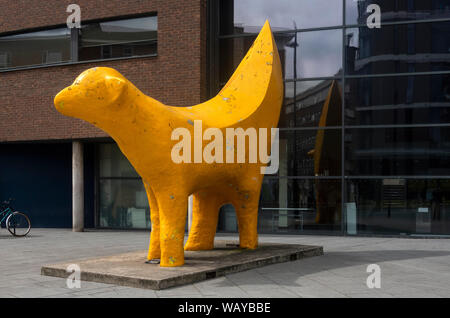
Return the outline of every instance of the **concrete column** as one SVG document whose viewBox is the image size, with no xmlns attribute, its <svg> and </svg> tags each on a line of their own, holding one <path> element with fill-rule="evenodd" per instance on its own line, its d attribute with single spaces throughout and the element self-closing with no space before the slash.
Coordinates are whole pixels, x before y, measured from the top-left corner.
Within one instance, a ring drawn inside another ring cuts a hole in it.
<svg viewBox="0 0 450 318">
<path fill-rule="evenodd" d="M 84 229 L 84 176 L 83 153 L 83 146 L 82 142 L 78 141 L 73 141 L 72 146 L 72 207 L 73 229 L 74 232 L 82 232 Z"/>
<path fill-rule="evenodd" d="M 188 231 L 190 232 L 192 224 L 193 210 L 193 195 L 190 195 L 188 199 Z"/>
</svg>

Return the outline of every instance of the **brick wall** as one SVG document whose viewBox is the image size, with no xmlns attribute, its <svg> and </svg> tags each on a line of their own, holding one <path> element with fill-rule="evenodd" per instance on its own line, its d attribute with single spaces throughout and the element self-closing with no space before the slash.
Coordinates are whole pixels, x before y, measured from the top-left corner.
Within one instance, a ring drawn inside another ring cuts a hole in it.
<svg viewBox="0 0 450 318">
<path fill-rule="evenodd" d="M 206 96 L 206 0 L 189 0 L 185 1 L 173 0 L 45 0 L 0 0 L 0 34 L 12 31 L 64 24 L 67 18 L 66 8 L 69 3 L 80 4 L 82 21 L 151 12 L 158 12 L 158 56 L 143 58 L 41 68 L 0 73 L 0 142 L 35 140 L 49 140 L 106 137 L 105 133 L 80 120 L 64 117 L 53 108 L 53 97 L 63 88 L 71 84 L 77 75 L 86 69 L 95 66 L 106 66 L 115 68 L 148 95 L 170 105 L 191 105 L 203 101 Z"/>
</svg>

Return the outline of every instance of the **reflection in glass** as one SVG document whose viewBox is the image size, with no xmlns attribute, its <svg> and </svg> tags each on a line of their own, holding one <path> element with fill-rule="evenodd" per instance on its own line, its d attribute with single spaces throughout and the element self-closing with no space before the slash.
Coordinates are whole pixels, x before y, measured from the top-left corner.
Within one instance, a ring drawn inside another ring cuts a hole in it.
<svg viewBox="0 0 450 318">
<path fill-rule="evenodd" d="M 71 60 L 70 45 L 70 29 L 57 29 L 13 35 L 0 37 L 0 69 L 18 67 L 67 62 Z"/>
<path fill-rule="evenodd" d="M 347 222 L 347 228 L 353 228 L 356 223 L 355 231 L 351 234 L 371 233 L 402 234 L 450 234 L 450 179 L 434 179 L 429 180 L 417 179 L 381 179 L 365 180 L 359 179 L 348 181 L 347 188 L 348 200 L 346 204 Z"/>
<path fill-rule="evenodd" d="M 279 167 L 278 176 L 337 176 L 341 174 L 341 130 L 337 129 L 320 129 L 318 130 L 290 131 L 281 131 L 279 139 Z"/>
<path fill-rule="evenodd" d="M 234 232 L 234 233 L 238 232 L 238 225 L 237 221 L 236 214 L 234 207 L 232 204 L 226 204 L 220 208 L 218 223 L 218 231 L 225 232 Z"/>
<path fill-rule="evenodd" d="M 100 179 L 100 203 L 99 226 L 105 228 L 123 228 L 150 229 L 150 213 L 145 189 L 140 179 Z"/>
<path fill-rule="evenodd" d="M 121 152 L 116 144 L 112 143 L 98 145 L 99 165 L 99 226 L 105 228 L 150 228 L 150 214 L 146 192 L 141 179 L 127 159 Z"/>
<path fill-rule="evenodd" d="M 346 172 L 352 175 L 376 175 L 380 176 L 431 175 L 437 176 L 448 175 L 448 171 L 450 159 L 450 127 L 421 127 L 419 128 L 385 128 L 363 129 L 350 129 L 346 130 L 346 158 L 351 164 Z"/>
<path fill-rule="evenodd" d="M 342 90 L 340 81 L 334 80 L 326 80 L 324 81 L 305 81 L 289 82 L 285 83 L 285 98 L 280 117 L 279 127 L 328 127 L 341 125 L 342 95 Z"/>
<path fill-rule="evenodd" d="M 283 71 L 284 78 L 292 79 L 296 76 L 297 78 L 316 77 L 338 76 L 342 69 L 342 30 L 328 30 L 326 31 L 302 32 L 295 37 L 295 33 L 291 33 L 275 34 L 275 40 L 278 48 Z M 221 39 L 219 42 L 220 72 L 220 81 L 223 86 L 226 83 L 245 55 L 255 39 L 254 36 Z"/>
<path fill-rule="evenodd" d="M 113 21 L 87 24 L 82 26 L 80 33 L 80 41 L 79 60 L 89 60 L 115 58 L 137 56 L 152 54 L 156 54 L 157 28 L 157 16 Z"/>
<path fill-rule="evenodd" d="M 266 19 L 270 20 L 271 25 L 275 31 L 297 28 L 309 28 L 342 25 L 342 0 L 279 0 L 275 1 L 271 0 L 245 0 L 229 1 L 225 0 L 222 10 L 229 12 L 228 17 L 235 20 L 233 22 L 235 28 L 234 32 L 237 33 L 239 28 L 246 33 L 258 33 Z M 233 30 L 225 29 L 221 34 L 229 34 Z"/>
<path fill-rule="evenodd" d="M 326 180 L 292 179 L 282 178 L 278 179 L 266 178 L 262 184 L 259 221 L 259 232 L 299 232 L 311 230 L 336 231 L 340 231 L 341 219 L 341 184 L 340 180 Z"/>
<path fill-rule="evenodd" d="M 369 5 L 374 4 L 380 5 L 381 13 L 381 18 L 382 22 L 393 22 L 408 21 L 430 19 L 442 19 L 450 17 L 450 0 L 434 0 L 404 1 L 382 0 L 366 0 L 362 1 L 352 0 L 346 0 L 346 22 L 348 25 L 359 24 L 366 24 L 369 16 L 372 12 L 367 12 Z"/>
<path fill-rule="evenodd" d="M 342 30 L 327 30 L 325 31 L 301 32 L 298 38 L 298 48 L 290 47 L 287 49 L 286 60 L 293 61 L 295 52 L 297 55 L 297 66 L 292 62 L 291 67 L 287 63 L 286 74 L 286 78 L 293 78 L 293 71 L 296 66 L 297 70 L 297 78 L 319 77 L 338 76 L 342 70 Z"/>
<path fill-rule="evenodd" d="M 123 154 L 115 143 L 109 143 L 107 144 L 99 144 L 99 163 L 100 177 L 128 177 L 140 178 L 134 168 Z"/>
<path fill-rule="evenodd" d="M 445 124 L 450 122 L 450 74 L 445 75 L 421 76 L 406 76 L 390 77 L 347 79 L 346 84 L 346 125 L 372 125 L 421 124 Z"/>
<path fill-rule="evenodd" d="M 358 75 L 373 74 L 396 73 L 424 72 L 450 70 L 450 38 L 448 35 L 450 31 L 450 22 L 439 22 L 434 23 L 426 23 L 386 26 L 370 29 L 366 27 L 347 29 L 346 57 L 347 63 L 347 74 Z"/>
</svg>

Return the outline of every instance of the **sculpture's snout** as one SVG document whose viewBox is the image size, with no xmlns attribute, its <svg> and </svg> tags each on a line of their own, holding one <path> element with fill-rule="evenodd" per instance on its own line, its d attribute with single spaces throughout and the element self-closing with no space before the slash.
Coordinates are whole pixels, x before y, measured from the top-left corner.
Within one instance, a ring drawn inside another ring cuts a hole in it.
<svg viewBox="0 0 450 318">
<path fill-rule="evenodd" d="M 67 114 L 65 111 L 69 105 L 71 86 L 68 87 L 62 90 L 55 96 L 54 101 L 55 108 L 61 113 L 63 114 Z"/>
</svg>

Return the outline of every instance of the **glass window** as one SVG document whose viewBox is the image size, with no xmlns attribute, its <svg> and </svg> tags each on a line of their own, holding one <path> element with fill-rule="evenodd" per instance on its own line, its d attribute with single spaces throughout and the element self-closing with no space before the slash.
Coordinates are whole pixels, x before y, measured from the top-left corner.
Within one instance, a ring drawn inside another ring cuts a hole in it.
<svg viewBox="0 0 450 318">
<path fill-rule="evenodd" d="M 113 21 L 94 23 L 83 25 L 80 31 L 79 61 L 115 58 L 147 55 L 152 54 L 156 54 L 157 44 L 157 16 L 146 17 Z"/>
<path fill-rule="evenodd" d="M 414 25 L 404 25 L 384 26 L 379 29 L 371 29 L 364 27 L 347 29 L 347 37 L 348 41 L 346 50 L 347 70 L 347 74 L 358 75 L 396 73 L 419 72 L 427 72 L 441 70 L 450 70 L 450 38 L 448 35 L 450 32 L 450 22 L 442 22 L 438 23 L 422 23 Z"/>
<path fill-rule="evenodd" d="M 284 77 L 291 79 L 295 78 L 322 77 L 338 76 L 342 71 L 342 30 L 328 30 L 324 31 L 303 32 L 297 33 L 297 40 L 295 40 L 295 33 L 274 34 L 282 66 Z M 255 40 L 254 36 L 241 37 L 228 39 L 221 39 L 219 43 L 220 69 L 220 79 L 222 86 L 226 83 L 233 73 Z"/>
<path fill-rule="evenodd" d="M 150 228 L 150 213 L 147 196 L 143 183 L 141 179 L 127 159 L 121 152 L 116 144 L 111 143 L 107 144 L 98 144 L 99 164 L 99 227 L 108 228 Z"/>
<path fill-rule="evenodd" d="M 278 176 L 337 176 L 341 174 L 341 130 L 337 129 L 321 129 L 317 130 L 281 131 L 279 139 L 279 167 Z"/>
<path fill-rule="evenodd" d="M 320 77 L 336 76 L 342 72 L 342 30 L 327 30 L 325 31 L 302 32 L 298 33 L 298 47 L 291 45 L 286 51 L 286 78 L 293 78 L 295 67 L 297 70 L 297 78 Z M 294 55 L 297 54 L 296 63 L 298 65 L 294 65 Z"/>
<path fill-rule="evenodd" d="M 450 74 L 445 75 L 407 76 L 369 78 L 351 78 L 346 80 L 346 125 L 384 125 L 411 124 L 445 124 L 450 122 Z"/>
<path fill-rule="evenodd" d="M 100 199 L 99 226 L 105 228 L 125 228 L 150 229 L 150 212 L 145 189 L 141 180 L 139 179 L 100 179 Z"/>
<path fill-rule="evenodd" d="M 393 22 L 419 20 L 430 19 L 441 19 L 450 17 L 450 4 L 449 0 L 424 0 L 408 1 L 378 0 L 346 0 L 346 23 L 349 25 L 358 24 L 362 24 L 366 25 L 368 17 L 372 14 L 373 11 L 367 12 L 368 7 L 372 4 L 378 4 L 381 10 L 381 18 L 382 22 Z"/>
<path fill-rule="evenodd" d="M 262 187 L 261 191 L 260 212 L 258 221 L 259 231 L 264 232 L 299 232 L 311 230 L 328 231 L 339 231 L 341 226 L 341 180 L 326 180 L 275 178 L 265 178 Z"/>
<path fill-rule="evenodd" d="M 450 234 L 450 179 L 376 179 L 370 180 L 356 179 L 347 181 L 347 200 L 346 207 L 347 233 L 354 234 L 374 233 L 379 234 Z"/>
<path fill-rule="evenodd" d="M 450 149 L 450 127 L 421 127 L 419 128 L 384 128 L 362 129 L 350 129 L 346 130 L 346 172 L 351 175 L 405 176 L 416 175 L 429 175 L 436 176 L 449 175 Z"/>
<path fill-rule="evenodd" d="M 226 204 L 220 208 L 218 223 L 218 231 L 227 232 L 238 232 L 238 224 L 235 210 L 233 205 L 231 204 Z"/>
<path fill-rule="evenodd" d="M 0 69 L 48 64 L 63 63 L 71 60 L 71 54 L 70 49 L 71 43 L 70 30 L 62 28 L 57 29 L 19 34 L 0 37 Z"/>
<path fill-rule="evenodd" d="M 113 177 L 118 178 L 122 177 L 133 178 L 140 178 L 134 168 L 120 150 L 116 144 L 112 143 L 108 144 L 99 144 L 99 156 L 100 164 L 99 162 L 100 177 Z"/>
<path fill-rule="evenodd" d="M 279 127 L 321 127 L 340 126 L 342 114 L 342 89 L 341 82 L 336 80 L 326 80 L 322 81 L 304 81 L 290 82 L 285 83 L 285 98 L 283 107 L 280 116 Z"/>
<path fill-rule="evenodd" d="M 222 34 L 238 33 L 258 33 L 266 19 L 268 19 L 274 31 L 283 31 L 298 28 L 310 28 L 330 26 L 342 25 L 342 0 L 279 0 L 275 1 L 271 0 L 244 0 L 232 1 L 224 0 L 222 6 L 222 12 L 226 12 L 226 15 L 221 15 L 227 19 L 222 22 Z"/>
</svg>

